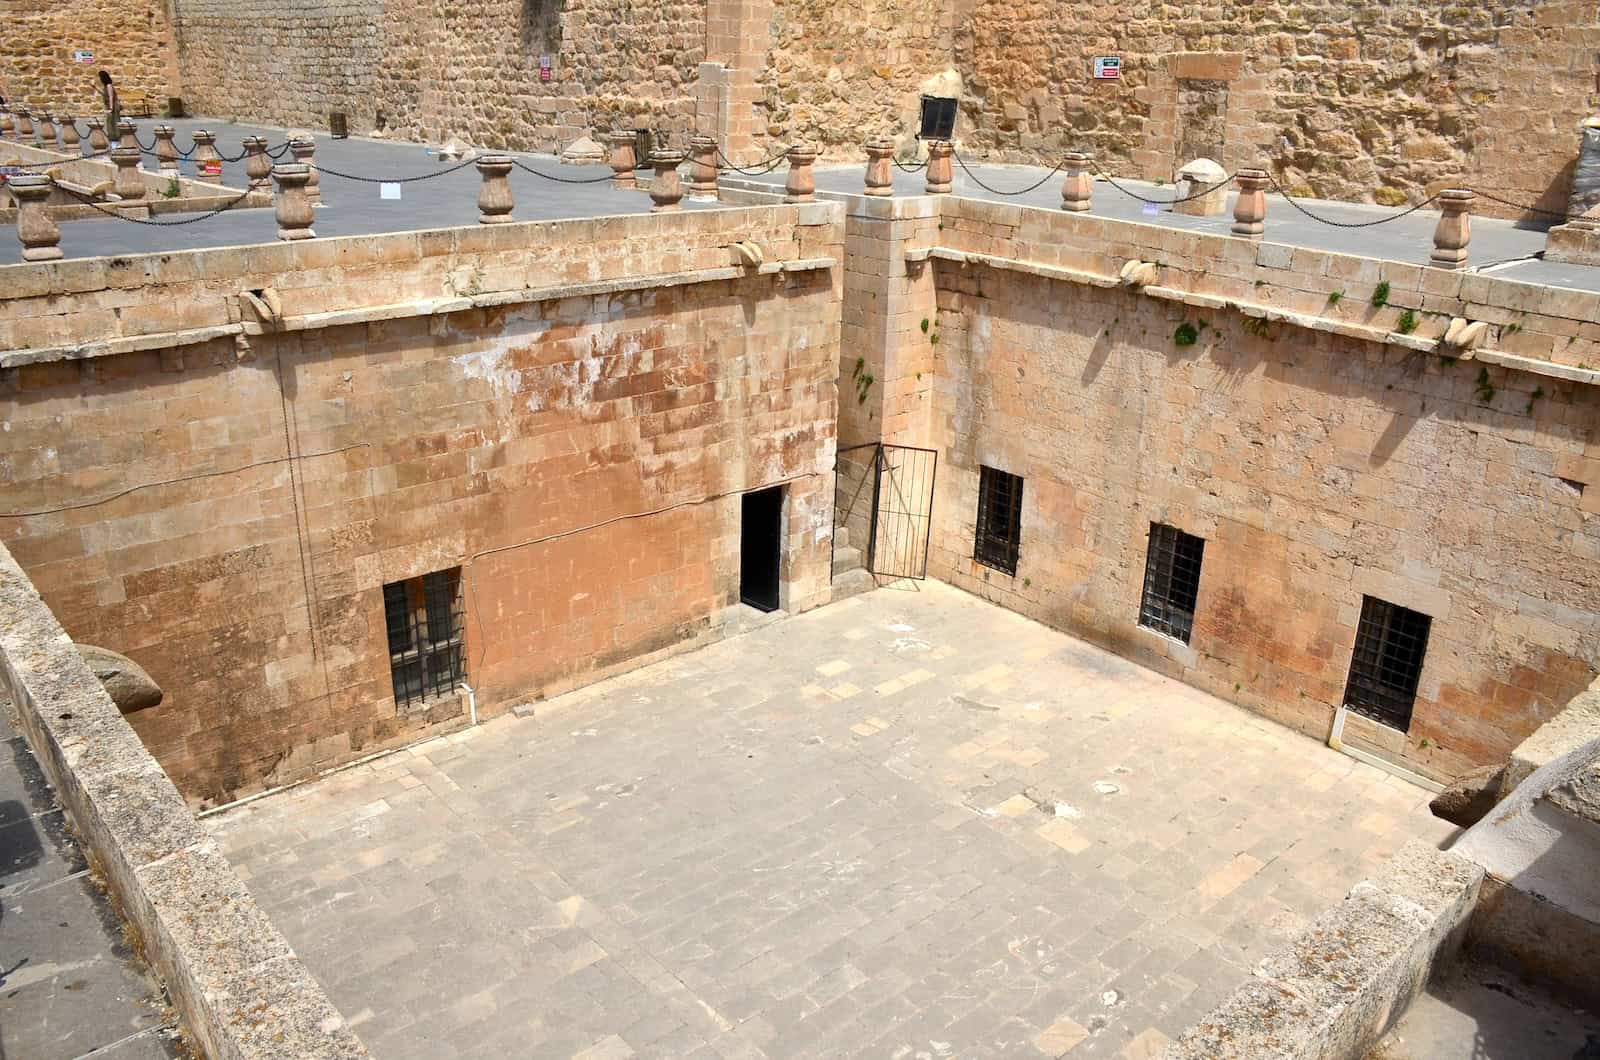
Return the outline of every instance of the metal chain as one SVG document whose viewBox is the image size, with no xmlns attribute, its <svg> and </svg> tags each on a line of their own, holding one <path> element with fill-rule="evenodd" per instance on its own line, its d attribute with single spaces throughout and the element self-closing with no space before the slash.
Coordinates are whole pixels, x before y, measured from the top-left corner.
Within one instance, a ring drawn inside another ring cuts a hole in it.
<svg viewBox="0 0 1600 1060">
<path fill-rule="evenodd" d="M 928 164 L 927 160 L 911 165 L 906 165 L 891 156 L 891 163 L 898 169 L 904 172 L 913 173 L 925 170 Z"/>
<path fill-rule="evenodd" d="M 742 174 L 750 176 L 759 176 L 768 174 L 776 170 L 781 163 L 786 159 L 790 149 L 786 147 L 776 154 L 765 160 L 754 164 L 748 168 L 742 167 L 735 163 L 725 155 L 719 146 L 717 150 L 718 157 L 726 167 Z"/>
<path fill-rule="evenodd" d="M 1115 189 L 1143 203 L 1158 205 L 1171 205 L 1190 201 L 1200 198 L 1228 185 L 1237 174 L 1230 174 L 1217 183 L 1204 187 L 1200 190 L 1189 195 L 1167 199 L 1154 199 L 1143 196 L 1120 184 L 1115 178 L 1096 163 L 1092 163 L 1096 173 L 1102 177 Z"/>
<path fill-rule="evenodd" d="M 319 163 L 313 163 L 318 173 L 363 183 L 378 184 L 392 183 L 401 184 L 413 183 L 437 178 L 457 171 L 475 163 L 476 158 L 465 160 L 451 167 L 428 174 L 399 178 L 375 178 L 351 174 L 327 168 Z"/>
<path fill-rule="evenodd" d="M 1357 229 L 1371 227 L 1397 220 L 1435 203 L 1440 197 L 1436 194 L 1401 211 L 1382 218 L 1363 222 L 1344 222 L 1321 216 L 1307 209 L 1291 196 L 1271 174 L 1267 173 L 1267 180 L 1291 207 L 1312 220 L 1334 227 L 1350 229 Z"/>
<path fill-rule="evenodd" d="M 1586 215 L 1567 212 L 1550 210 L 1539 207 L 1517 203 L 1477 189 L 1471 189 L 1474 195 L 1511 208 L 1544 216 L 1568 221 L 1580 218 Z"/>
<path fill-rule="evenodd" d="M 568 178 L 542 172 L 531 167 L 519 160 L 513 159 L 515 167 L 525 172 L 540 178 L 558 183 L 575 185 L 594 184 L 613 181 L 614 177 L 610 174 L 595 178 Z"/>
<path fill-rule="evenodd" d="M 108 209 L 91 198 L 75 191 L 56 185 L 72 197 L 100 212 L 127 222 L 154 227 L 173 227 L 191 224 L 210 219 L 234 208 L 240 204 L 254 192 L 266 186 L 268 181 L 254 182 L 241 194 L 218 208 L 180 220 L 168 221 L 160 221 L 129 216 L 113 209 Z"/>
<path fill-rule="evenodd" d="M 993 187 L 985 183 L 974 173 L 961 156 L 952 149 L 952 153 L 958 163 L 970 179 L 980 187 L 987 191 L 1004 196 L 1015 196 L 1030 193 L 1044 184 L 1064 167 L 1065 163 L 1059 163 L 1038 181 L 1026 188 L 1014 191 L 1005 191 Z"/>
</svg>

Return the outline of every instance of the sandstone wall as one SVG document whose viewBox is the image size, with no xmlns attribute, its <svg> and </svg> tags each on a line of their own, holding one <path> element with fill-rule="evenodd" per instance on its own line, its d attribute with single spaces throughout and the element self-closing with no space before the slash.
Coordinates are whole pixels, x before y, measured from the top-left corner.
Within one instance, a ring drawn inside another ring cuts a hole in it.
<svg viewBox="0 0 1600 1060">
<path fill-rule="evenodd" d="M 13 0 L 0 1 L 0 96 L 40 110 L 80 117 L 102 114 L 97 73 L 101 68 L 111 72 L 125 99 L 131 93 L 147 93 L 156 109 L 163 105 L 170 89 L 176 84 L 176 52 L 165 0 L 66 0 L 44 4 Z M 72 54 L 79 49 L 94 52 L 94 64 L 75 64 Z"/>
<path fill-rule="evenodd" d="M 1598 295 L 1047 211 L 947 199 L 932 226 L 900 243 L 887 216 L 864 249 L 886 259 L 887 283 L 909 322 L 884 358 L 880 393 L 886 439 L 941 451 L 931 574 L 1324 738 L 1343 693 L 1364 593 L 1431 615 L 1432 633 L 1412 723 L 1405 734 L 1352 717 L 1345 741 L 1425 773 L 1450 777 L 1472 764 L 1496 761 L 1585 687 L 1600 664 L 1600 415 L 1595 406 Z M 1164 522 L 1207 539 L 1193 636 L 1188 646 L 1137 625 L 1150 523 Z M 1013 578 L 972 560 L 980 464 L 1025 477 L 1020 564 Z M 1485 347 L 1465 353 L 1441 348 L 1438 338 L 1457 315 L 1491 323 Z M 1119 267 L 1130 258 L 1162 262 L 1155 284 L 1136 291 L 1118 284 Z M 1178 346 L 1174 331 L 1185 320 L 1201 332 L 1197 343 Z M 1371 306 L 1377 284 L 1388 284 L 1389 305 Z"/>
<path fill-rule="evenodd" d="M 219 800 L 464 720 L 464 695 L 401 710 L 392 696 L 382 585 L 440 569 L 464 568 L 467 677 L 488 715 L 721 632 L 723 609 L 738 597 L 740 491 L 782 483 L 786 491 L 783 606 L 799 611 L 828 599 L 839 296 L 832 266 L 843 238 L 837 208 L 815 205 L 529 224 L 7 268 L 0 306 L 0 349 L 30 350 L 0 374 L 0 533 L 73 637 L 125 652 L 167 690 L 162 706 L 130 716 L 141 737 L 191 800 Z M 283 314 L 258 334 L 208 337 L 240 326 L 240 292 L 272 289 Z M 68 334 L 150 347 L 81 361 L 51 359 L 51 340 Z M 734 239 L 759 242 L 769 263 L 809 261 L 795 271 L 741 277 L 725 263 Z"/>
<path fill-rule="evenodd" d="M 557 149 L 596 126 L 654 127 L 683 136 L 693 123 L 695 75 L 705 47 L 705 5 L 695 0 L 658 0 L 638 5 L 619 0 L 479 0 L 462 4 L 355 3 L 314 0 L 191 0 L 180 7 L 179 50 L 186 98 L 194 112 L 325 128 L 328 111 L 346 111 L 354 133 L 371 132 L 379 117 L 394 136 L 437 141 L 453 136 L 490 148 Z M 540 56 L 552 58 L 551 81 L 540 80 Z"/>
</svg>

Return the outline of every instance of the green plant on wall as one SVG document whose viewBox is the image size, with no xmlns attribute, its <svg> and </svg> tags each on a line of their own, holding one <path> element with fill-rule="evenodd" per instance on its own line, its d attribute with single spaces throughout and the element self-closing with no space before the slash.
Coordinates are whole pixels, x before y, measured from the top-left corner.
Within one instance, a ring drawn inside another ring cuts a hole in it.
<svg viewBox="0 0 1600 1060">
<path fill-rule="evenodd" d="M 1395 329 L 1399 334 L 1409 334 L 1416 330 L 1419 321 L 1416 314 L 1408 307 L 1398 318 Z"/>
<path fill-rule="evenodd" d="M 177 198 L 182 193 L 178 179 L 174 177 L 170 179 L 168 184 L 162 193 L 163 197 L 169 199 Z"/>
<path fill-rule="evenodd" d="M 1270 339 L 1272 335 L 1269 322 L 1265 318 L 1251 317 L 1245 317 L 1242 322 L 1243 329 L 1248 333 L 1259 338 Z"/>
<path fill-rule="evenodd" d="M 1327 295 L 1327 306 L 1334 307 L 1340 303 L 1344 296 L 1344 290 L 1335 290 Z"/>
<path fill-rule="evenodd" d="M 1490 381 L 1487 366 L 1481 366 L 1477 381 L 1476 391 L 1478 399 L 1481 404 L 1488 405 L 1494 398 L 1496 390 Z"/>
<path fill-rule="evenodd" d="M 1391 288 L 1388 280 L 1381 280 L 1374 289 L 1371 298 L 1371 305 L 1376 308 L 1381 308 L 1387 305 Z"/>
<path fill-rule="evenodd" d="M 1182 347 L 1192 346 L 1198 341 L 1199 331 L 1194 325 L 1187 321 L 1183 321 L 1175 329 L 1173 339 L 1175 345 Z"/>
</svg>

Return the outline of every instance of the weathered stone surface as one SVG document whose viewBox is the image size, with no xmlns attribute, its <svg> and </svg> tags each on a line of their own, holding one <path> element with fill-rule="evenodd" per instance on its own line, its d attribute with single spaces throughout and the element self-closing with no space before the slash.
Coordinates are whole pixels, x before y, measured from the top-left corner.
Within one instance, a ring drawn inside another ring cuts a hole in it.
<svg viewBox="0 0 1600 1060">
<path fill-rule="evenodd" d="M 1431 801 L 1430 808 L 1435 815 L 1463 827 L 1470 827 L 1483 817 L 1495 804 L 1499 797 L 1504 765 L 1488 765 L 1472 770 L 1456 779 L 1442 792 Z"/>
<path fill-rule="evenodd" d="M 122 713 L 126 714 L 158 705 L 162 699 L 162 690 L 139 665 L 121 654 L 98 646 L 78 644 L 78 651 Z"/>
</svg>

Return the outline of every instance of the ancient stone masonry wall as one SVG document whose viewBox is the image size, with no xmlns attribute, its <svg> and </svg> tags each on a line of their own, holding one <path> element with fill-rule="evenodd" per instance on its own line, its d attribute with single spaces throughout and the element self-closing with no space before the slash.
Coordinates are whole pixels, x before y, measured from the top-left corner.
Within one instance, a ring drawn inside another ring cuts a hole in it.
<svg viewBox="0 0 1600 1060">
<path fill-rule="evenodd" d="M 33 108 L 81 118 L 102 113 L 97 72 L 104 68 L 111 73 L 126 99 L 129 94 L 145 93 L 158 108 L 177 81 L 173 35 L 164 0 L 55 0 L 46 4 L 25 0 L 0 0 L 0 96 Z M 93 64 L 74 63 L 73 52 L 83 50 L 94 53 Z"/>
<path fill-rule="evenodd" d="M 600 126 L 659 128 L 685 141 L 694 117 L 694 81 L 705 43 L 704 5 L 694 0 L 660 0 L 644 5 L 615 0 L 479 0 L 469 3 L 323 3 L 312 0 L 191 0 L 180 7 L 180 46 L 185 88 L 192 110 L 264 121 L 325 127 L 328 111 L 345 111 L 354 132 L 365 133 L 379 124 L 396 136 L 438 141 L 454 135 L 482 147 L 552 150 Z M 540 80 L 540 57 L 550 58 L 550 81 Z"/>
<path fill-rule="evenodd" d="M 1591 368 L 1560 368 L 1550 358 L 1595 362 L 1594 295 L 994 204 L 946 201 L 930 268 L 937 283 L 931 437 L 912 430 L 890 439 L 941 448 L 931 573 L 1325 738 L 1334 707 L 1342 702 L 1363 594 L 1429 614 L 1432 628 L 1414 714 L 1405 734 L 1354 719 L 1360 744 L 1426 773 L 1450 777 L 1472 764 L 1496 761 L 1588 684 L 1600 663 L 1600 420 Z M 1187 645 L 1138 625 L 1150 524 L 1165 523 L 1206 539 L 1193 636 Z M 972 559 L 980 465 L 1024 476 L 1021 559 L 1014 578 Z M 1502 323 L 1491 345 L 1464 361 L 1435 343 L 1452 314 Z M 1129 258 L 1164 261 L 1156 284 L 1140 291 L 1117 286 L 1118 267 Z M 1391 284 L 1393 304 L 1374 310 L 1368 296 L 1379 281 Z M 1199 331 L 1192 346 L 1174 341 L 1182 322 Z M 1510 356 L 1525 327 L 1541 336 Z"/>
<path fill-rule="evenodd" d="M 465 694 L 396 707 L 385 630 L 384 584 L 456 567 L 463 568 L 466 672 L 481 717 L 721 634 L 724 608 L 738 600 L 740 491 L 784 486 L 783 607 L 797 612 L 827 600 L 839 315 L 835 267 L 844 237 L 838 207 L 816 204 L 467 229 L 4 269 L 0 349 L 24 350 L 0 376 L 0 532 L 73 637 L 125 652 L 167 690 L 163 705 L 130 716 L 140 735 L 189 798 L 210 801 L 276 782 L 466 719 Z M 148 351 L 51 361 L 51 343 L 67 335 L 139 344 L 138 332 L 153 334 Z M 257 334 L 206 338 L 239 326 L 239 292 L 267 290 L 283 314 Z M 732 241 L 756 241 L 770 263 L 801 262 L 791 271 L 744 275 L 726 265 Z M 552 285 L 544 298 L 522 293 L 528 283 Z"/>
</svg>

